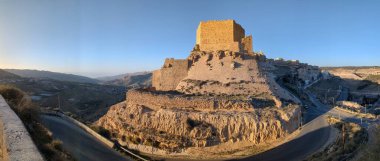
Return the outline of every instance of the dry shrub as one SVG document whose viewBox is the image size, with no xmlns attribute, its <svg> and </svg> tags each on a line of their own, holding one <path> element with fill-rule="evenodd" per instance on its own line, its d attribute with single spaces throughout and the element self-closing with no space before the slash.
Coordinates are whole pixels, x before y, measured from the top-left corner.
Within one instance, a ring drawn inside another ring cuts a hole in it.
<svg viewBox="0 0 380 161">
<path fill-rule="evenodd" d="M 366 149 L 363 150 L 363 155 L 357 160 L 364 161 L 379 161 L 380 159 L 380 127 L 379 125 L 372 131 L 373 133 L 373 142 L 367 144 L 370 144 L 364 148 Z"/>
<path fill-rule="evenodd" d="M 47 161 L 61 161 L 74 160 L 67 152 L 63 150 L 61 141 L 53 139 L 50 132 L 40 123 L 39 116 L 38 106 L 33 104 L 29 96 L 24 92 L 16 87 L 8 85 L 0 85 L 0 93 L 15 112 L 20 118 L 26 126 L 28 131 L 39 150 Z"/>
<path fill-rule="evenodd" d="M 368 139 L 368 135 L 364 128 L 360 127 L 358 124 L 352 123 L 342 122 L 338 119 L 333 118 L 329 118 L 329 122 L 334 124 L 335 127 L 339 130 L 340 130 L 338 137 L 338 139 L 331 145 L 322 151 L 314 154 L 306 159 L 304 160 L 311 161 L 334 161 L 349 160 L 353 158 L 367 140 Z"/>
</svg>

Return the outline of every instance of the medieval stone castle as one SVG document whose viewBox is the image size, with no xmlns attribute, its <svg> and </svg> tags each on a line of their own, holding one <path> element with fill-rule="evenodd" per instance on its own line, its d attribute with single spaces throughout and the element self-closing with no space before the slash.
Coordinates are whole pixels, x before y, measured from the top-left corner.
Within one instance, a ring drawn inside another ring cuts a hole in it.
<svg viewBox="0 0 380 161">
<path fill-rule="evenodd" d="M 310 70 L 309 66 L 298 62 L 277 61 L 268 59 L 261 53 L 253 52 L 252 36 L 246 36 L 243 28 L 233 20 L 200 22 L 196 35 L 196 43 L 194 49 L 186 59 L 166 59 L 162 68 L 153 72 L 152 83 L 152 89 L 145 89 L 129 90 L 125 101 L 111 107 L 107 114 L 97 121 L 98 125 L 110 131 L 115 140 L 129 148 L 152 154 L 165 156 L 169 154 L 174 155 L 202 156 L 201 152 L 209 154 L 227 154 L 231 151 L 239 151 L 230 145 L 237 144 L 247 146 L 257 145 L 282 138 L 298 128 L 300 112 L 299 100 L 278 84 L 275 79 L 283 75 L 290 75 L 297 79 L 310 79 L 302 75 L 314 72 L 318 76 L 319 70 Z M 306 68 L 308 72 L 298 72 L 302 71 Z"/>
<path fill-rule="evenodd" d="M 212 21 L 200 22 L 197 30 L 196 37 L 196 44 L 193 51 L 215 52 L 220 51 L 238 52 L 253 54 L 252 40 L 252 36 L 245 36 L 245 30 L 238 24 L 233 20 L 224 20 L 222 21 Z M 188 59 L 174 59 L 170 58 L 166 59 L 162 69 L 154 71 L 152 81 L 152 86 L 158 90 L 166 91 L 175 90 L 180 81 L 188 75 L 188 71 L 191 66 L 191 61 Z"/>
<path fill-rule="evenodd" d="M 228 50 L 236 52 L 252 52 L 252 36 L 245 36 L 245 30 L 238 24 L 233 20 L 226 20 L 224 21 L 214 21 L 200 22 L 197 30 L 196 39 L 196 48 L 202 51 L 211 51 L 224 50 Z"/>
</svg>

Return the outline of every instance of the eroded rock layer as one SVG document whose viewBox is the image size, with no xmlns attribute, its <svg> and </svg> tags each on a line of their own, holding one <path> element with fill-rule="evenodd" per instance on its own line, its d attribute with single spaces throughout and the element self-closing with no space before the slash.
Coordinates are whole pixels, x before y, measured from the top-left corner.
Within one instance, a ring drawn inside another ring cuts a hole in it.
<svg viewBox="0 0 380 161">
<path fill-rule="evenodd" d="M 281 109 L 276 108 L 256 109 L 241 107 L 241 102 L 229 102 L 230 110 L 215 110 L 211 112 L 206 109 L 198 108 L 201 106 L 193 106 L 196 108 L 187 108 L 187 105 L 182 106 L 180 105 L 176 108 L 169 104 L 165 106 L 168 98 L 163 98 L 156 97 L 158 103 L 153 105 L 148 105 L 152 102 L 145 102 L 146 99 L 141 101 L 141 103 L 128 99 L 124 102 L 112 106 L 108 113 L 97 122 L 97 124 L 111 131 L 113 135 L 122 145 L 137 144 L 151 145 L 157 148 L 166 150 L 168 152 L 177 152 L 186 147 L 201 147 L 217 145 L 221 143 L 242 141 L 252 143 L 252 145 L 261 143 L 265 141 L 272 141 L 282 137 L 298 128 L 300 109 L 297 105 L 289 105 Z M 135 92 L 134 95 L 140 95 L 145 98 L 150 92 Z M 179 98 L 174 96 L 170 99 L 176 100 Z"/>
</svg>

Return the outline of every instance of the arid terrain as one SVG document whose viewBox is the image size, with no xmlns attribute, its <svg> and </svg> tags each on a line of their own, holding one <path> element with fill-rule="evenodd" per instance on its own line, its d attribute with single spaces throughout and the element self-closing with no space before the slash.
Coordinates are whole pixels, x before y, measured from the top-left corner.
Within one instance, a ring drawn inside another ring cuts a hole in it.
<svg viewBox="0 0 380 161">
<path fill-rule="evenodd" d="M 380 67 L 376 66 L 370 66 L 366 67 L 324 67 L 320 69 L 327 71 L 333 75 L 338 76 L 344 79 L 361 80 L 368 80 L 373 82 L 380 83 Z"/>
<path fill-rule="evenodd" d="M 291 78 L 288 83 L 295 86 L 306 84 L 321 77 L 320 70 L 316 67 L 293 61 L 267 59 L 264 54 L 252 52 L 252 37 L 244 35 L 244 29 L 233 20 L 200 22 L 197 32 L 197 43 L 187 59 L 166 59 L 162 68 L 153 72 L 152 79 L 152 88 L 133 90 L 127 92 L 126 100 L 115 105 L 102 117 L 95 123 L 110 132 L 111 138 L 116 140 L 123 146 L 148 154 L 152 154 L 162 157 L 176 157 L 211 158 L 228 157 L 249 147 L 256 146 L 258 150 L 268 148 L 268 143 L 272 143 L 284 138 L 299 128 L 301 120 L 301 103 L 299 99 L 279 84 L 278 80 L 287 77 Z M 205 156 L 205 151 L 213 154 Z M 222 35 L 222 31 L 231 35 Z M 215 28 L 219 30 L 209 30 Z"/>
<path fill-rule="evenodd" d="M 84 121 L 92 121 L 96 120 L 101 116 L 106 113 L 110 105 L 122 100 L 125 96 L 126 87 L 120 86 L 104 85 L 88 83 L 61 81 L 47 78 L 38 78 L 23 77 L 7 72 L 8 76 L 5 76 L 5 71 L 3 71 L 3 77 L 0 77 L 0 84 L 5 84 L 15 86 L 23 90 L 31 97 L 32 101 L 38 103 L 41 107 L 51 109 L 58 109 L 62 111 L 70 113 Z"/>
<path fill-rule="evenodd" d="M 267 0 L 242 1 L 220 0 L 216 1 L 140 0 L 112 0 L 108 1 L 86 0 L 0 0 L 0 161 L 380 161 L 380 39 L 380 1 L 359 1 L 355 0 L 323 1 Z"/>
<path fill-rule="evenodd" d="M 262 52 L 254 52 L 252 35 L 247 35 L 243 27 L 234 20 L 212 20 L 200 22 L 197 29 L 195 46 L 184 59 L 166 58 L 161 68 L 150 72 L 141 72 L 94 78 L 76 75 L 46 71 L 19 69 L 0 69 L 0 91 L 5 99 L 0 99 L 3 110 L 13 109 L 16 113 L 11 117 L 21 117 L 19 123 L 25 125 L 23 132 L 29 142 L 33 141 L 43 157 L 48 160 L 123 160 L 240 160 L 261 160 L 265 161 L 278 160 L 366 160 L 365 155 L 378 159 L 378 145 L 380 105 L 380 67 L 375 66 L 361 67 L 317 67 L 297 60 L 273 59 L 269 58 Z M 6 142 L 0 144 L 0 149 L 6 149 Z M 9 129 L 9 124 L 0 122 L 0 127 L 5 126 Z M 11 135 L 1 132 L 3 139 Z M 8 158 L 1 151 L 0 158 Z M 18 153 L 22 150 L 10 150 Z"/>
</svg>

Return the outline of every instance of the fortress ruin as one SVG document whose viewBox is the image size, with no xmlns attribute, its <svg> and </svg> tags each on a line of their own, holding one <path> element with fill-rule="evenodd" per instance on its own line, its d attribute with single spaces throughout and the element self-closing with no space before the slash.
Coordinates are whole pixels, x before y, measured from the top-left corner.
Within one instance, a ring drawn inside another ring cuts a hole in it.
<svg viewBox="0 0 380 161">
<path fill-rule="evenodd" d="M 248 53 L 253 52 L 252 47 L 252 36 L 245 36 L 245 30 L 238 24 L 233 20 L 226 20 L 222 21 L 210 21 L 200 22 L 200 23 L 197 29 L 196 40 L 196 48 L 202 51 L 208 51 L 227 50 L 235 52 L 244 52 Z"/>
<path fill-rule="evenodd" d="M 252 43 L 252 35 L 245 36 L 245 30 L 238 24 L 233 20 L 224 20 L 220 21 L 201 21 L 197 29 L 196 38 L 196 44 L 193 52 L 188 59 L 166 59 L 162 69 L 153 72 L 152 82 L 152 86 L 157 90 L 168 91 L 175 90 L 180 81 L 186 77 L 191 64 L 190 60 L 194 62 L 194 55 L 196 55 L 197 51 L 208 52 L 219 52 L 219 56 L 221 51 L 226 51 L 227 54 L 234 55 L 238 52 L 239 53 L 253 54 Z M 199 56 L 203 56 L 201 53 Z"/>
<path fill-rule="evenodd" d="M 171 155 L 183 155 L 197 157 L 202 157 L 202 151 L 212 157 L 211 153 L 219 157 L 223 154 L 240 151 L 232 145 L 240 144 L 246 147 L 260 145 L 278 140 L 288 135 L 299 127 L 300 115 L 300 101 L 293 95 L 278 84 L 276 80 L 279 75 L 285 75 L 300 71 L 305 66 L 293 65 L 295 70 L 284 70 L 276 67 L 277 61 L 271 62 L 261 53 L 254 53 L 252 45 L 252 36 L 246 36 L 243 28 L 233 20 L 226 20 L 222 21 L 208 21 L 200 23 L 197 30 L 195 47 L 186 59 L 166 59 L 161 69 L 155 70 L 152 77 L 152 88 L 131 90 L 127 92 L 126 100 L 111 107 L 107 114 L 98 120 L 97 124 L 110 131 L 115 139 L 122 145 L 146 153 L 164 156 Z M 294 79 L 299 79 L 297 74 Z"/>
</svg>

